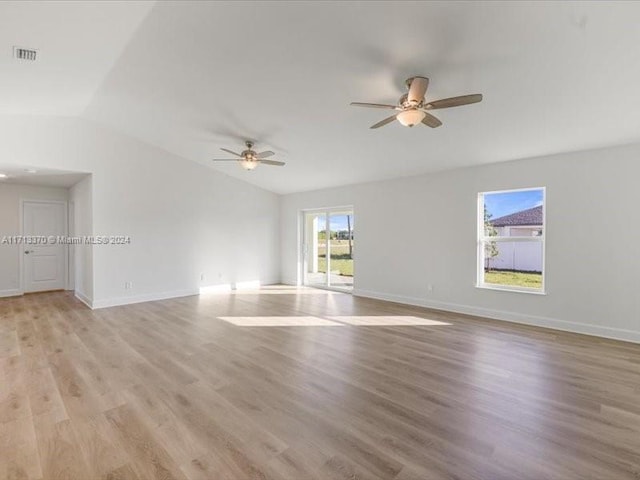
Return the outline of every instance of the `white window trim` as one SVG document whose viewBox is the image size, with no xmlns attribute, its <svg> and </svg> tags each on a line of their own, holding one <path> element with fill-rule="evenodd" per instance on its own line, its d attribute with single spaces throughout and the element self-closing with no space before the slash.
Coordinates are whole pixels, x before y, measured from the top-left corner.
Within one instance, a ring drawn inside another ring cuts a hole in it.
<svg viewBox="0 0 640 480">
<path fill-rule="evenodd" d="M 547 234 L 546 221 L 547 217 L 546 212 L 546 187 L 532 187 L 526 188 L 479 192 L 477 202 L 477 275 L 475 287 L 481 289 L 539 295 L 546 295 L 546 232 Z M 538 236 L 498 237 L 490 237 L 484 235 L 484 195 L 502 193 L 530 191 L 538 191 L 542 189 L 543 197 L 543 216 L 542 235 Z M 529 242 L 534 241 L 541 242 L 542 246 L 542 284 L 541 288 L 534 288 L 502 285 L 487 283 L 483 282 L 484 274 L 484 245 L 486 241 L 497 242 L 516 242 L 525 241 Z"/>
</svg>

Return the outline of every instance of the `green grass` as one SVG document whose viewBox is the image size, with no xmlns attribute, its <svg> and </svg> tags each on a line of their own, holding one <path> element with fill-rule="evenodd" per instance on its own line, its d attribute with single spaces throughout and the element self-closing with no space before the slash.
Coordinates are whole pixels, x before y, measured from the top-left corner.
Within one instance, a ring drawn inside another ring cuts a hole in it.
<svg viewBox="0 0 640 480">
<path fill-rule="evenodd" d="M 330 266 L 332 272 L 339 272 L 339 275 L 348 276 L 353 276 L 353 259 L 334 259 L 332 255 L 331 264 L 331 268 Z M 320 257 L 318 260 L 318 271 L 324 273 L 326 272 L 326 261 L 325 257 Z"/>
<path fill-rule="evenodd" d="M 348 276 L 353 276 L 353 260 L 349 255 L 348 240 L 331 240 L 331 263 L 330 267 L 332 272 L 339 272 L 339 275 Z M 324 273 L 326 272 L 326 247 L 320 242 L 318 250 L 318 271 Z"/>
<path fill-rule="evenodd" d="M 348 255 L 349 252 L 348 241 L 344 240 L 331 240 L 331 252 L 332 256 L 337 254 Z M 318 241 L 318 255 L 326 255 L 326 244 L 322 241 Z M 354 247 L 354 243 L 352 243 L 352 247 Z"/>
<path fill-rule="evenodd" d="M 498 285 L 523 287 L 540 289 L 542 286 L 542 274 L 538 273 L 528 273 L 504 271 L 492 271 L 488 272 L 485 272 L 484 279 L 485 283 Z"/>
</svg>

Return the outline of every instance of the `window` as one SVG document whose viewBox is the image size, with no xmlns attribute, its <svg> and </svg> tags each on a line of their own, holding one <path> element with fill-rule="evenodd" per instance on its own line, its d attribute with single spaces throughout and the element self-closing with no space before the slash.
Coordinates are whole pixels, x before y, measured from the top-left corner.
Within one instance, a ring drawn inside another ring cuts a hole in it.
<svg viewBox="0 0 640 480">
<path fill-rule="evenodd" d="M 478 246 L 477 287 L 536 293 L 544 293 L 545 221 L 545 188 L 532 188 L 526 189 L 480 193 L 478 197 Z"/>
</svg>

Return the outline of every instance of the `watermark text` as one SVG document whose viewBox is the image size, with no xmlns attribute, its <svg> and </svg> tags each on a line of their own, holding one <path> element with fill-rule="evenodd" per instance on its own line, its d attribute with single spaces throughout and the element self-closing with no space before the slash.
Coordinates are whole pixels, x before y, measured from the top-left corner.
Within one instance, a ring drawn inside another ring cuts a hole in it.
<svg viewBox="0 0 640 480">
<path fill-rule="evenodd" d="M 34 236 L 15 235 L 11 236 L 4 236 L 0 237 L 0 245 L 41 245 L 45 246 L 50 245 L 127 245 L 131 243 L 131 237 L 126 235 L 104 236 L 48 236 Z"/>
</svg>

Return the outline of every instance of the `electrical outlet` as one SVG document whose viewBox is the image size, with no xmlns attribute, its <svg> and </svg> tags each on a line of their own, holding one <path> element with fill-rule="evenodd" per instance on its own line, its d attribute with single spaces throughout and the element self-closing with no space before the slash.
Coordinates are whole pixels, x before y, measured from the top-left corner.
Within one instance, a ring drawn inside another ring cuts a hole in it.
<svg viewBox="0 0 640 480">
<path fill-rule="evenodd" d="M 132 282 L 128 281 L 129 282 L 125 282 L 125 289 L 128 290 L 132 289 Z"/>
<path fill-rule="evenodd" d="M 432 284 L 428 284 L 427 287 L 427 291 L 430 295 L 433 291 L 433 286 Z"/>
<path fill-rule="evenodd" d="M 205 281 L 205 274 L 203 273 L 201 273 L 200 277 L 200 281 Z"/>
</svg>

